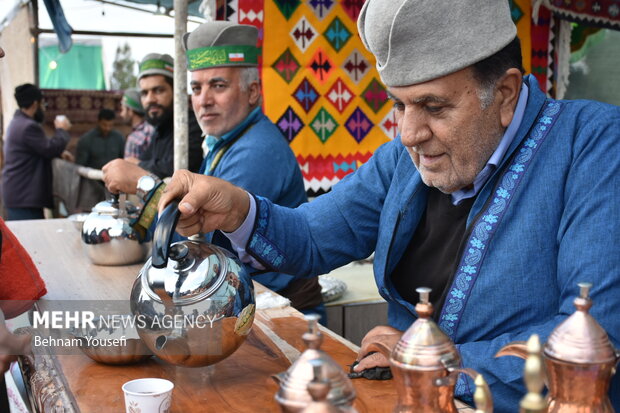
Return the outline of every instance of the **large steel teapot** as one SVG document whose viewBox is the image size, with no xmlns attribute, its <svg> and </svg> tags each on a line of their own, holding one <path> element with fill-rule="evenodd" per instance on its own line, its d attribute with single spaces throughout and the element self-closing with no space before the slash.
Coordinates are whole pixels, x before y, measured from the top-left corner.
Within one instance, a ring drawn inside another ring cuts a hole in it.
<svg viewBox="0 0 620 413">
<path fill-rule="evenodd" d="M 138 208 L 126 200 L 126 194 L 112 195 L 110 200 L 99 202 L 84 221 L 81 234 L 84 249 L 87 255 L 94 264 L 103 265 L 128 265 L 144 261 L 148 252 L 148 244 L 140 242 L 137 234 L 130 224 L 131 220 L 137 218 L 139 212 Z"/>
<path fill-rule="evenodd" d="M 153 239 L 152 255 L 142 268 L 133 286 L 130 299 L 131 310 L 135 318 L 138 332 L 142 340 L 156 356 L 171 364 L 190 367 L 199 367 L 214 364 L 232 354 L 245 340 L 251 329 L 255 311 L 255 300 L 253 286 L 249 274 L 235 256 L 220 247 L 197 240 L 187 240 L 170 244 L 179 217 L 178 202 L 174 201 L 162 213 L 157 224 Z"/>
</svg>

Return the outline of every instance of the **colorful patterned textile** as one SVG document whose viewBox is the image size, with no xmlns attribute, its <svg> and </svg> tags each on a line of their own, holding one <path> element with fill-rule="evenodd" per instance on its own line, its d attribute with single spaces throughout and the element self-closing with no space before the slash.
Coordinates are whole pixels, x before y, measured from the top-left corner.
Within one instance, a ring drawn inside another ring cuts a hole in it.
<svg viewBox="0 0 620 413">
<path fill-rule="evenodd" d="M 559 17 L 568 20 L 582 23 L 592 26 L 604 27 L 618 30 L 620 27 L 620 0 L 545 0 L 543 4 Z"/>
<path fill-rule="evenodd" d="M 217 19 L 253 25 L 259 29 L 259 45 L 262 49 L 261 71 L 264 94 L 264 112 L 279 128 L 290 144 L 302 169 L 307 191 L 312 195 L 323 193 L 342 178 L 368 160 L 377 147 L 398 135 L 396 121 L 384 87 L 376 70 L 374 57 L 364 47 L 357 34 L 356 21 L 365 0 L 218 0 Z M 538 24 L 531 23 L 532 8 L 530 0 L 510 0 L 512 14 L 522 45 L 526 72 L 535 74 L 543 90 L 548 92 L 551 88 L 553 40 L 550 11 L 541 7 Z"/>
<path fill-rule="evenodd" d="M 288 140 L 301 166 L 307 190 L 314 194 L 323 192 L 367 160 L 378 146 L 396 136 L 396 126 L 386 91 L 376 71 L 374 58 L 364 47 L 357 35 L 356 21 L 364 0 L 337 1 L 333 0 L 264 0 L 265 19 L 269 22 L 264 26 L 263 65 L 263 78 L 265 94 L 265 112 L 276 124 Z"/>
</svg>

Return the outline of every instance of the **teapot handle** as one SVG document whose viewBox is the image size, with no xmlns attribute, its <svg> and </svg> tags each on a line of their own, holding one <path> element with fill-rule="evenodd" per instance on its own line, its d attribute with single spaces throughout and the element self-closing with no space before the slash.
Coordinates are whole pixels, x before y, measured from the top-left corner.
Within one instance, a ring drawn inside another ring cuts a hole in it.
<svg viewBox="0 0 620 413">
<path fill-rule="evenodd" d="M 163 211 L 158 220 L 153 236 L 152 255 L 152 259 L 151 263 L 154 268 L 162 268 L 166 267 L 168 260 L 170 246 L 177 223 L 180 216 L 180 211 L 178 210 L 179 200 L 173 200 Z"/>
</svg>

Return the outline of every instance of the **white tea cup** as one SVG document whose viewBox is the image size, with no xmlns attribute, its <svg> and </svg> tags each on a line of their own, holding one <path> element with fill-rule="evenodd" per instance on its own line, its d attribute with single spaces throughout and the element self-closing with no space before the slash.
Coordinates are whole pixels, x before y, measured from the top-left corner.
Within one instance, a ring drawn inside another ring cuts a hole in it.
<svg viewBox="0 0 620 413">
<path fill-rule="evenodd" d="M 167 413 L 170 412 L 172 392 L 175 385 L 170 381 L 165 379 L 155 378 L 143 378 L 126 382 L 122 387 L 124 393 L 126 413 Z"/>
</svg>

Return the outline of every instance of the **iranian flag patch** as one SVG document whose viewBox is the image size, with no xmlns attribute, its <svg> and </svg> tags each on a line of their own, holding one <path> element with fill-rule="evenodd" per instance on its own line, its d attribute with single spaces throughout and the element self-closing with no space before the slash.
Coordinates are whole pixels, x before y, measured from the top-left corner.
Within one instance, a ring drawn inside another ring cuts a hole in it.
<svg viewBox="0 0 620 413">
<path fill-rule="evenodd" d="M 241 62 L 245 61 L 244 53 L 229 53 L 228 56 L 230 61 L 233 62 Z"/>
</svg>

